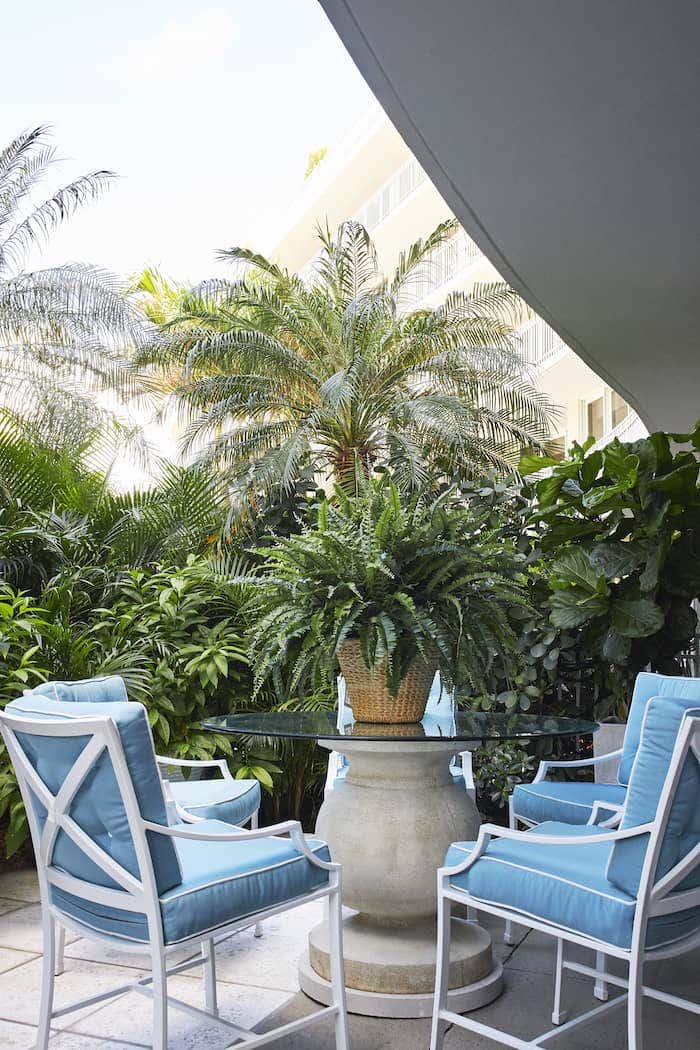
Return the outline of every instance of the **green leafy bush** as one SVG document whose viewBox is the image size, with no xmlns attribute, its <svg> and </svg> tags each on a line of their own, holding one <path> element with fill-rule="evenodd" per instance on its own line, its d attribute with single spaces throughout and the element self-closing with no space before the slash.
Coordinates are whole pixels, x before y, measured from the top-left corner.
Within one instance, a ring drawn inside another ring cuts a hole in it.
<svg viewBox="0 0 700 1050">
<path fill-rule="evenodd" d="M 47 677 L 48 670 L 41 647 L 42 633 L 47 627 L 43 611 L 28 597 L 17 593 L 6 584 L 0 582 L 0 708 L 24 690 L 38 684 Z M 4 744 L 0 739 L 0 824 L 5 825 L 4 839 L 6 852 L 9 857 L 17 851 L 27 837 L 29 829 L 18 785 Z"/>
<path fill-rule="evenodd" d="M 698 618 L 691 604 L 700 594 L 700 490 L 698 486 L 700 438 L 700 426 L 691 434 L 656 434 L 628 445 L 615 440 L 602 449 L 591 451 L 589 444 L 574 447 L 571 458 L 561 463 L 532 456 L 520 463 L 523 472 L 549 467 L 550 473 L 535 483 L 536 501 L 531 519 L 540 527 L 539 543 L 550 591 L 547 599 L 551 624 L 562 631 L 576 632 L 578 646 L 599 664 L 603 702 L 598 714 L 615 711 L 624 717 L 635 675 L 646 666 L 665 673 L 680 673 L 678 658 L 694 638 Z"/>
</svg>

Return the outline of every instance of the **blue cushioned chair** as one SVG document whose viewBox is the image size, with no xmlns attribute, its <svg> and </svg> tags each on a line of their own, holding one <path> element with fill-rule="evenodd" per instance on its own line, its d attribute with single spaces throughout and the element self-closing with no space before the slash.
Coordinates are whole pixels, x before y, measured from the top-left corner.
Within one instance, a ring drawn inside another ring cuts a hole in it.
<svg viewBox="0 0 700 1050">
<path fill-rule="evenodd" d="M 259 781 L 233 778 L 226 760 L 184 760 L 155 755 L 162 778 L 166 799 L 173 818 L 171 822 L 192 823 L 200 820 L 215 819 L 237 826 L 249 824 L 251 828 L 257 828 L 261 796 Z M 128 702 L 128 696 L 123 677 L 113 675 L 73 681 L 50 681 L 37 686 L 31 692 L 64 702 Z M 172 780 L 168 775 L 170 769 L 205 770 L 216 770 L 218 778 L 204 780 L 195 778 Z M 57 940 L 56 975 L 63 974 L 64 965 L 65 930 L 60 928 Z M 254 936 L 262 937 L 262 926 L 256 923 Z"/>
<path fill-rule="evenodd" d="M 542 761 L 532 783 L 516 785 L 509 803 L 510 827 L 533 827 L 547 821 L 554 821 L 583 826 L 591 821 L 612 826 L 619 822 L 640 737 L 641 726 L 647 704 L 651 697 L 659 695 L 679 696 L 700 702 L 700 679 L 643 672 L 636 678 L 626 731 L 622 749 L 606 755 L 566 762 Z M 547 775 L 552 769 L 575 770 L 596 765 L 619 757 L 618 780 L 616 784 L 572 781 L 552 781 Z M 512 943 L 512 929 L 508 922 L 505 933 L 506 943 Z M 605 995 L 605 990 L 598 986 L 597 991 L 602 999 Z"/>
<path fill-rule="evenodd" d="M 251 827 L 257 827 L 261 796 L 260 785 L 257 780 L 240 780 L 233 778 L 225 760 L 194 761 L 155 756 L 166 786 L 166 796 L 180 819 L 186 822 L 203 819 L 214 819 L 238 826 L 251 822 Z M 65 702 L 127 702 L 128 698 L 125 683 L 120 676 L 114 675 L 69 682 L 51 681 L 36 687 L 32 692 Z M 173 780 L 166 775 L 170 769 L 203 770 L 217 771 L 217 778 L 204 780 L 195 778 Z"/>
<path fill-rule="evenodd" d="M 483 825 L 476 842 L 455 843 L 447 853 L 446 866 L 438 872 L 439 918 L 438 960 L 431 1050 L 442 1048 L 445 1023 L 453 1023 L 515 1048 L 531 1048 L 626 1001 L 628 1004 L 628 1050 L 641 1049 L 641 1002 L 645 995 L 700 1015 L 700 1005 L 643 985 L 643 963 L 678 955 L 700 944 L 700 705 L 696 699 L 669 695 L 648 698 L 636 735 L 634 760 L 629 766 L 627 795 L 618 828 L 547 821 L 528 832 Z M 455 901 L 554 936 L 557 946 L 553 1018 L 554 1029 L 531 1042 L 517 1038 L 447 1010 L 447 988 L 451 908 Z M 624 994 L 567 1023 L 562 1005 L 562 979 L 566 969 L 627 990 Z M 598 960 L 609 954 L 628 963 L 630 979 L 626 980 L 564 957 L 566 940 L 593 950 Z"/>
<path fill-rule="evenodd" d="M 454 718 L 454 695 L 442 687 L 439 672 L 433 681 L 422 724 L 433 731 L 443 728 L 446 734 L 453 732 Z M 455 782 L 464 787 L 471 798 L 475 799 L 471 752 L 467 750 L 462 752 L 450 762 L 450 771 Z M 333 790 L 337 783 L 346 777 L 348 769 L 347 757 L 337 752 L 330 753 L 325 789 L 325 794 Z M 348 702 L 346 686 L 343 677 L 339 676 L 337 680 L 338 696 L 337 721 L 338 730 L 355 722 L 352 710 Z"/>
<path fill-rule="evenodd" d="M 340 866 L 331 862 L 325 842 L 305 838 L 299 822 L 291 821 L 264 829 L 243 830 L 213 819 L 170 826 L 146 711 L 139 703 L 59 701 L 33 691 L 10 703 L 0 717 L 0 729 L 14 766 L 29 819 L 36 858 L 42 904 L 44 955 L 38 1047 L 46 1050 L 52 1019 L 134 989 L 153 998 L 153 1046 L 158 1050 L 167 1048 L 168 1002 L 224 1029 L 232 1042 L 241 1038 L 249 1048 L 260 1047 L 330 1015 L 334 1018 L 336 1050 L 347 1050 L 347 1026 L 343 979 Z M 320 897 L 329 900 L 332 1005 L 259 1036 L 219 1017 L 216 998 L 215 940 L 264 918 Z M 57 923 L 88 939 L 143 953 L 150 961 L 152 974 L 57 1010 L 53 1009 L 54 959 Z M 205 971 L 205 1010 L 167 997 L 167 977 L 197 964 Z M 175 949 L 200 944 L 201 954 L 168 970 L 167 958 Z"/>
</svg>

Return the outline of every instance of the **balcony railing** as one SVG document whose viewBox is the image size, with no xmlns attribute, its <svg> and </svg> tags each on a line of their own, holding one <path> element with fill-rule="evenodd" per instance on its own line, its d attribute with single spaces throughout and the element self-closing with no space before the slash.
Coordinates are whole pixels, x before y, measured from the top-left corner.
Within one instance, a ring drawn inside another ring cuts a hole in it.
<svg viewBox="0 0 700 1050">
<path fill-rule="evenodd" d="M 630 409 L 628 413 L 618 424 L 596 441 L 591 450 L 603 449 L 610 441 L 616 438 L 623 442 L 631 442 L 647 436 L 648 432 L 645 427 L 642 421 L 634 410 Z"/>
<path fill-rule="evenodd" d="M 519 328 L 517 334 L 519 338 L 521 351 L 527 363 L 534 368 L 541 368 L 545 367 L 561 354 L 569 350 L 566 345 L 552 328 L 539 317 L 535 317 Z"/>
<path fill-rule="evenodd" d="M 461 272 L 465 270 L 481 257 L 482 253 L 475 243 L 461 228 L 456 234 L 433 251 L 402 291 L 401 304 L 404 309 L 419 304 L 452 280 Z"/>
<path fill-rule="evenodd" d="M 387 181 L 363 206 L 355 217 L 369 232 L 380 224 L 392 212 L 427 178 L 423 170 L 413 157 Z"/>
</svg>

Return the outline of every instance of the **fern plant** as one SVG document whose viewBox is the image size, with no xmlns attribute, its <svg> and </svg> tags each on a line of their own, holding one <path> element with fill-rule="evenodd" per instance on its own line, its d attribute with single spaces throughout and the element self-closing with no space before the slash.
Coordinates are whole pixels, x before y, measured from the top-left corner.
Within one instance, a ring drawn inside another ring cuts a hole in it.
<svg viewBox="0 0 700 1050">
<path fill-rule="evenodd" d="M 510 618 L 514 610 L 526 605 L 520 558 L 510 545 L 492 539 L 483 523 L 458 502 L 452 488 L 433 501 L 417 495 L 403 500 L 393 480 L 363 481 L 358 496 L 350 496 L 337 486 L 333 499 L 321 503 L 316 525 L 265 549 L 266 565 L 257 580 L 260 618 L 251 643 L 257 690 L 270 678 L 280 698 L 327 685 L 335 673 L 337 655 L 346 640 L 358 638 L 366 667 L 376 672 L 385 669 L 388 690 L 394 695 L 416 655 L 426 656 L 437 651 L 443 678 L 475 693 L 482 693 L 494 662 L 507 663 L 516 641 Z"/>
</svg>

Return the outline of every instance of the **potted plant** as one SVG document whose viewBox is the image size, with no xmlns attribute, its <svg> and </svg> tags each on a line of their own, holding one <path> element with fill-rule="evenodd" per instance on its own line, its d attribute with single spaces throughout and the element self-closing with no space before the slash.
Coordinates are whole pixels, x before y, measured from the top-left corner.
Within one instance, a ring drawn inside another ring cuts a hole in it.
<svg viewBox="0 0 700 1050">
<path fill-rule="evenodd" d="M 509 543 L 493 539 L 482 521 L 459 502 L 453 489 L 437 497 L 402 496 L 394 483 L 386 478 L 363 484 L 360 494 L 352 497 L 337 487 L 331 500 L 323 500 L 314 526 L 264 549 L 266 565 L 257 579 L 260 619 L 251 644 L 257 688 L 272 677 L 279 692 L 288 695 L 314 690 L 333 679 L 340 665 L 356 720 L 383 723 L 416 722 L 422 717 L 435 671 L 439 669 L 446 680 L 481 694 L 495 661 L 507 660 L 516 642 L 509 616 L 525 603 L 521 559 Z"/>
</svg>

